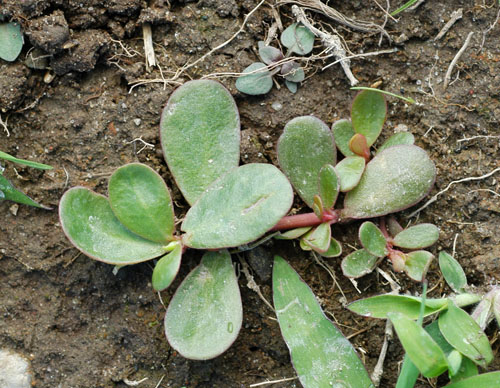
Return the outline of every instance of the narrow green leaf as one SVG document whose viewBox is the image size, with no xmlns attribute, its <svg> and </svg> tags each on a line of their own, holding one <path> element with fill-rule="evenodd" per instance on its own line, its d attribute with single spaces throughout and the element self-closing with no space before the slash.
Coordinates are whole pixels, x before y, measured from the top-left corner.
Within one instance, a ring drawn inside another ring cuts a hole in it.
<svg viewBox="0 0 500 388">
<path fill-rule="evenodd" d="M 261 41 L 258 42 L 258 47 L 259 55 L 262 60 L 264 63 L 269 65 L 279 61 L 284 58 L 282 52 L 278 49 L 274 47 L 265 45 L 265 42 Z"/>
<path fill-rule="evenodd" d="M 273 238 L 276 238 L 274 239 L 290 240 L 298 238 L 302 236 L 312 229 L 312 227 L 300 227 L 302 228 L 297 228 L 289 230 L 285 232 L 281 232 Z"/>
<path fill-rule="evenodd" d="M 349 88 L 352 90 L 369 90 L 391 96 L 397 98 L 398 98 L 406 102 L 413 104 L 415 103 L 415 100 L 409 97 L 404 97 L 400 95 L 394 93 L 379 89 L 375 88 L 359 86 Z M 416 0 L 411 0 L 414 1 L 418 1 Z"/>
<path fill-rule="evenodd" d="M 108 188 L 110 206 L 118 220 L 131 231 L 146 239 L 160 243 L 166 243 L 172 240 L 175 229 L 173 207 L 169 191 L 164 181 L 156 172 L 146 165 L 138 163 L 132 163 L 118 168 L 112 175 L 109 181 Z"/>
<path fill-rule="evenodd" d="M 431 337 L 427 332 L 414 321 L 403 314 L 392 312 L 388 315 L 403 346 L 410 359 L 425 377 L 436 377 L 448 369 L 447 361 L 443 352 L 436 342 Z"/>
<path fill-rule="evenodd" d="M 493 354 L 488 339 L 479 326 L 470 315 L 460 308 L 456 307 L 454 303 L 450 301 L 448 309 L 440 314 L 438 322 L 441 333 L 452 346 L 480 366 L 485 367 L 493 360 Z"/>
<path fill-rule="evenodd" d="M 332 130 L 337 147 L 344 156 L 357 156 L 349 149 L 349 143 L 351 139 L 355 133 L 350 120 L 344 119 L 335 121 L 332 126 Z"/>
<path fill-rule="evenodd" d="M 25 194 L 19 190 L 15 188 L 11 182 L 6 178 L 0 174 L 0 191 L 2 194 L 0 200 L 10 200 L 18 203 L 45 209 L 51 209 L 51 208 L 44 206 L 33 200 Z"/>
<path fill-rule="evenodd" d="M 438 240 L 439 236 L 439 230 L 434 224 L 424 223 L 409 227 L 410 228 L 405 229 L 396 235 L 393 240 L 394 245 L 404 248 L 411 249 L 419 249 L 428 247 L 434 244 Z"/>
<path fill-rule="evenodd" d="M 358 185 L 346 194 L 342 216 L 349 218 L 370 218 L 377 217 L 402 210 L 411 206 L 420 201 L 430 191 L 435 179 L 436 169 L 434 164 L 426 152 L 417 146 L 402 145 L 388 148 L 373 158 L 366 166 L 365 171 Z"/>
<path fill-rule="evenodd" d="M 456 374 L 460 369 L 463 359 L 461 353 L 456 350 L 452 350 L 448 356 L 447 354 L 447 360 L 449 367 L 449 375 L 452 376 Z"/>
<path fill-rule="evenodd" d="M 379 257 L 373 255 L 369 253 L 364 249 L 360 249 L 353 252 L 347 256 L 342 260 L 341 266 L 343 273 L 346 277 L 354 278 L 358 278 L 372 272 L 375 267 Z"/>
<path fill-rule="evenodd" d="M 207 80 L 197 80 L 188 82 L 174 91 L 163 111 L 160 123 L 161 140 L 165 158 L 179 188 L 188 202 L 191 206 L 215 180 L 239 164 L 240 134 L 240 122 L 238 110 L 230 93 L 218 82 Z"/>
<path fill-rule="evenodd" d="M 180 243 L 175 246 L 173 250 L 159 259 L 154 268 L 152 276 L 152 286 L 155 291 L 161 291 L 169 287 L 175 278 L 178 272 L 181 263 L 182 253 L 182 246 Z"/>
<path fill-rule="evenodd" d="M 377 153 L 378 153 L 387 148 L 397 145 L 413 145 L 414 143 L 414 136 L 409 132 L 398 132 L 400 133 L 396 133 L 391 136 L 378 148 Z"/>
<path fill-rule="evenodd" d="M 312 248 L 314 250 L 320 253 L 324 253 L 329 249 L 331 240 L 331 228 L 329 223 L 322 223 L 310 231 L 305 235 L 302 238 L 305 244 Z"/>
<path fill-rule="evenodd" d="M 403 362 L 399 376 L 395 388 L 413 388 L 420 374 L 420 372 L 418 369 L 408 356 L 406 353 L 404 356 Z"/>
<path fill-rule="evenodd" d="M 319 175 L 319 194 L 322 200 L 323 204 L 326 209 L 332 209 L 335 204 L 339 191 L 339 183 L 337 175 L 335 169 L 332 165 L 328 164 L 321 168 Z"/>
<path fill-rule="evenodd" d="M 297 92 L 298 88 L 298 83 L 287 80 L 285 80 L 285 84 L 289 91 L 294 94 Z"/>
<path fill-rule="evenodd" d="M 260 62 L 255 62 L 244 69 L 242 73 L 243 75 L 237 78 L 236 83 L 236 88 L 241 92 L 250 95 L 259 95 L 268 93 L 272 88 L 273 84 L 272 75 L 265 64 Z"/>
<path fill-rule="evenodd" d="M 0 58 L 6 61 L 12 62 L 17 58 L 21 51 L 24 42 L 19 23 L 0 23 Z"/>
<path fill-rule="evenodd" d="M 339 257 L 342 253 L 342 247 L 340 243 L 335 239 L 332 236 L 329 247 L 325 252 L 320 253 L 321 256 L 329 258 Z"/>
<path fill-rule="evenodd" d="M 116 265 L 127 265 L 149 260 L 164 254 L 166 250 L 164 245 L 147 240 L 129 231 L 116 217 L 112 211 L 107 198 L 82 187 L 76 187 L 67 191 L 60 200 L 59 209 L 59 214 L 62 227 L 70 242 L 86 255 L 97 260 Z"/>
<path fill-rule="evenodd" d="M 45 164 L 40 163 L 22 159 L 17 158 L 11 155 L 4 152 L 0 151 L 0 158 L 3 159 L 23 165 L 34 168 L 45 170 L 53 169 L 53 167 Z"/>
<path fill-rule="evenodd" d="M 216 357 L 226 351 L 236 339 L 241 328 L 242 320 L 242 305 L 240 293 L 236 277 L 229 253 L 225 251 L 205 253 L 199 266 L 192 270 L 179 287 L 173 297 L 168 307 L 165 318 L 165 332 L 170 345 L 184 357 L 195 360 L 206 360 Z"/>
<path fill-rule="evenodd" d="M 405 255 L 406 257 L 404 270 L 410 278 L 416 281 L 422 281 L 425 275 L 434 256 L 430 252 L 424 251 L 414 251 Z"/>
<path fill-rule="evenodd" d="M 419 315 L 421 302 L 421 298 L 399 295 L 385 294 L 359 300 L 352 303 L 347 306 L 348 309 L 362 316 L 384 319 L 386 318 L 388 313 L 395 312 L 405 315 L 410 319 L 417 319 Z M 425 317 L 441 310 L 447 306 L 447 299 L 426 299 L 426 306 L 424 312 Z"/>
<path fill-rule="evenodd" d="M 312 209 L 314 195 L 318 195 L 318 182 L 320 169 L 327 164 L 335 165 L 336 159 L 336 153 L 332 133 L 326 124 L 314 116 L 302 116 L 289 121 L 286 125 L 283 133 L 279 138 L 277 151 L 280 166 L 288 178 L 299 195 L 308 206 Z"/>
<path fill-rule="evenodd" d="M 200 249 L 215 249 L 242 245 L 257 239 L 273 227 L 289 210 L 293 201 L 293 191 L 288 181 L 281 171 L 271 164 L 247 164 L 232 170 L 214 183 L 187 213 L 180 229 L 186 233 L 183 237 L 184 244 L 190 247 Z"/>
<path fill-rule="evenodd" d="M 451 376 L 451 382 L 454 383 L 465 379 L 474 376 L 478 375 L 479 371 L 477 365 L 473 361 L 466 357 L 462 357 L 462 362 L 458 371 L 455 375 Z M 480 388 L 480 386 L 473 386 L 476 388 Z M 486 386 L 485 388 L 490 388 L 490 386 Z"/>
<path fill-rule="evenodd" d="M 434 321 L 425 327 L 425 329 L 436 343 L 438 344 L 445 354 L 447 356 L 455 349 L 446 341 L 439 328 L 438 322 L 439 321 L 435 320 Z"/>
<path fill-rule="evenodd" d="M 385 257 L 388 253 L 387 246 L 386 248 L 387 243 L 386 239 L 380 229 L 373 223 L 369 221 L 365 221 L 361 226 L 359 230 L 359 238 L 363 247 L 366 251 L 372 255 L 379 257 Z"/>
<path fill-rule="evenodd" d="M 315 195 L 313 199 L 313 210 L 317 218 L 320 219 L 322 218 L 324 210 L 322 198 L 318 195 Z"/>
<path fill-rule="evenodd" d="M 351 115 L 352 123 L 355 133 L 362 134 L 366 137 L 368 148 L 373 144 L 380 134 L 385 121 L 387 110 L 386 102 L 384 96 L 380 93 L 368 90 L 364 90 L 357 94 L 353 101 L 351 109 Z"/>
<path fill-rule="evenodd" d="M 363 157 L 355 156 L 348 156 L 341 161 L 335 166 L 335 170 L 338 176 L 340 185 L 340 192 L 346 192 L 352 190 L 359 182 L 364 171 L 365 165 L 365 160 Z"/>
<path fill-rule="evenodd" d="M 494 297 L 492 306 L 496 321 L 497 321 L 497 325 L 499 325 L 500 327 L 500 293 L 496 293 L 496 294 Z"/>
<path fill-rule="evenodd" d="M 456 292 L 462 292 L 467 285 L 467 281 L 466 276 L 463 269 L 459 263 L 452 256 L 442 250 L 439 254 L 439 266 L 444 278 L 449 286 Z"/>
<path fill-rule="evenodd" d="M 337 383 L 344 387 L 369 388 L 374 387 L 364 367 L 351 344 L 324 314 L 310 288 L 303 282 L 295 271 L 281 258 L 281 257 L 276 256 L 274 261 L 273 276 L 273 294 L 276 313 L 283 337 L 290 350 L 293 365 L 301 383 L 305 388 L 320 387 L 329 387 Z"/>
<path fill-rule="evenodd" d="M 299 55 L 305 55 L 311 52 L 313 48 L 314 40 L 315 36 L 309 29 L 302 25 L 297 23 L 294 23 L 285 29 L 281 35 L 281 43 L 287 48 L 291 51 Z"/>
<path fill-rule="evenodd" d="M 472 388 L 470 387 L 479 388 L 491 388 L 500 386 L 500 370 L 495 372 L 491 372 L 471 377 L 461 380 L 457 382 L 454 382 L 446 386 L 446 388 Z"/>
</svg>

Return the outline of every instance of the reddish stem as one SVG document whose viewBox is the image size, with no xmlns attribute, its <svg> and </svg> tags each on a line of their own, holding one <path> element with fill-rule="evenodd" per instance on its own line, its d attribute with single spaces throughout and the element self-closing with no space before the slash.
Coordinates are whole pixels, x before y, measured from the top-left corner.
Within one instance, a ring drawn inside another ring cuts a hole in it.
<svg viewBox="0 0 500 388">
<path fill-rule="evenodd" d="M 334 223 L 338 222 L 338 216 L 335 211 L 326 209 L 320 220 L 315 213 L 307 213 L 283 217 L 271 230 L 276 231 L 292 229 L 303 227 L 313 227 L 325 222 Z"/>
</svg>

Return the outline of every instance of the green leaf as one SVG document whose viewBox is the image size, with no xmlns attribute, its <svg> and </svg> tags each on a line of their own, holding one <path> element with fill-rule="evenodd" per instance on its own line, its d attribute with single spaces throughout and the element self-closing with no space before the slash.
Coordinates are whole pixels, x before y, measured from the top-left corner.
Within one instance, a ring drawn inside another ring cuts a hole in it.
<svg viewBox="0 0 500 388">
<path fill-rule="evenodd" d="M 427 247 L 432 245 L 438 240 L 439 236 L 439 229 L 435 225 L 427 223 L 419 224 L 405 229 L 396 235 L 393 240 L 394 245 L 404 248 L 411 249 L 419 249 Z"/>
<path fill-rule="evenodd" d="M 241 92 L 250 95 L 260 95 L 268 93 L 272 88 L 273 84 L 272 75 L 265 64 L 261 62 L 255 62 L 244 69 L 242 73 L 243 75 L 237 78 L 236 83 L 236 88 Z"/>
<path fill-rule="evenodd" d="M 133 163 L 118 168 L 112 175 L 109 181 L 108 188 L 110 206 L 118 220 L 131 231 L 146 239 L 160 243 L 166 243 L 172 240 L 175 229 L 173 207 L 169 191 L 164 181 L 156 172 L 146 165 L 138 163 Z"/>
<path fill-rule="evenodd" d="M 238 336 L 242 322 L 242 305 L 240 293 L 236 277 L 229 253 L 225 251 L 205 253 L 199 266 L 192 270 L 178 288 L 168 307 L 165 318 L 165 332 L 170 345 L 184 357 L 195 360 L 207 360 L 218 356 L 228 349 Z"/>
<path fill-rule="evenodd" d="M 238 246 L 255 240 L 272 228 L 289 210 L 293 201 L 293 191 L 288 181 L 281 171 L 271 164 L 247 164 L 234 169 L 214 183 L 187 213 L 180 229 L 186 233 L 183 237 L 183 242 L 190 247 L 200 249 L 213 249 Z"/>
<path fill-rule="evenodd" d="M 149 260 L 164 254 L 166 250 L 164 245 L 147 240 L 129 231 L 116 217 L 112 211 L 107 198 L 82 187 L 74 187 L 66 192 L 60 200 L 59 209 L 59 214 L 62 227 L 70 242 L 86 255 L 97 260 L 116 265 L 127 265 Z"/>
<path fill-rule="evenodd" d="M 459 371 L 461 364 L 463 360 L 461 353 L 456 350 L 452 350 L 448 356 L 447 354 L 447 360 L 449 367 L 449 375 L 453 376 L 454 375 Z"/>
<path fill-rule="evenodd" d="M 416 281 L 422 281 L 434 256 L 430 252 L 424 251 L 414 251 L 405 255 L 406 257 L 405 266 L 404 270 L 410 278 Z"/>
<path fill-rule="evenodd" d="M 155 291 L 161 291 L 169 287 L 175 278 L 178 272 L 181 263 L 182 253 L 182 245 L 179 243 L 174 243 L 176 244 L 172 251 L 159 259 L 153 271 L 152 278 L 152 286 Z"/>
<path fill-rule="evenodd" d="M 362 156 L 365 160 L 369 160 L 370 156 L 370 151 L 366 138 L 363 134 L 361 134 L 355 133 L 349 142 L 349 147 L 352 152 L 358 156 Z"/>
<path fill-rule="evenodd" d="M 395 388 L 413 388 L 420 374 L 420 372 L 417 367 L 416 367 L 408 356 L 408 354 L 404 354 L 403 363 L 401 369 Z"/>
<path fill-rule="evenodd" d="M 329 249 L 331 240 L 331 228 L 329 223 L 322 223 L 310 231 L 302 237 L 303 242 L 314 250 L 320 253 L 324 253 Z"/>
<path fill-rule="evenodd" d="M 451 382 L 455 383 L 466 378 L 478 375 L 478 367 L 473 361 L 466 357 L 462 357 L 462 362 L 458 371 L 455 375 L 451 376 Z M 490 388 L 490 386 L 486 385 L 488 386 L 482 387 L 485 388 Z M 475 386 L 473 387 L 480 388 L 480 386 L 479 386 Z"/>
<path fill-rule="evenodd" d="M 53 167 L 48 165 L 31 161 L 22 159 L 19 159 L 11 155 L 4 152 L 0 151 L 0 158 L 3 159 L 23 165 L 39 169 L 46 170 L 53 169 Z"/>
<path fill-rule="evenodd" d="M 384 294 L 356 301 L 347 306 L 348 309 L 362 316 L 382 319 L 386 318 L 388 313 L 393 312 L 402 314 L 406 316 L 410 319 L 418 319 L 420 311 L 421 298 L 401 295 Z M 426 299 L 426 304 L 424 312 L 424 316 L 427 316 L 446 308 L 448 302 L 447 299 Z"/>
<path fill-rule="evenodd" d="M 287 48 L 291 51 L 299 55 L 305 55 L 311 52 L 313 48 L 314 40 L 315 36 L 309 29 L 302 25 L 297 23 L 294 23 L 285 29 L 281 35 L 281 43 Z"/>
<path fill-rule="evenodd" d="M 444 278 L 449 286 L 456 292 L 462 292 L 467 285 L 467 281 L 466 276 L 463 269 L 459 263 L 450 255 L 443 251 L 439 253 L 439 266 Z"/>
<path fill-rule="evenodd" d="M 363 247 L 366 251 L 372 255 L 379 257 L 385 257 L 388 253 L 387 246 L 386 248 L 387 243 L 386 239 L 380 229 L 373 223 L 369 221 L 365 221 L 361 226 L 359 230 L 359 238 Z"/>
<path fill-rule="evenodd" d="M 342 247 L 340 243 L 335 239 L 332 236 L 329 247 L 325 252 L 320 253 L 321 256 L 329 258 L 339 257 L 342 253 Z"/>
<path fill-rule="evenodd" d="M 326 209 L 332 209 L 336 201 L 338 195 L 339 189 L 339 184 L 337 175 L 335 169 L 332 165 L 328 164 L 321 168 L 319 175 L 319 193 L 322 200 L 323 204 Z"/>
<path fill-rule="evenodd" d="M 332 126 L 332 130 L 337 147 L 344 156 L 356 156 L 349 147 L 349 143 L 351 139 L 355 133 L 350 120 L 344 119 L 335 121 Z"/>
<path fill-rule="evenodd" d="M 372 255 L 365 250 L 361 249 L 353 252 L 347 256 L 342 260 L 341 266 L 343 273 L 346 277 L 354 278 L 358 278 L 372 272 L 376 265 L 379 257 Z"/>
<path fill-rule="evenodd" d="M 438 322 L 439 321 L 435 320 L 434 321 L 425 327 L 425 329 L 437 344 L 438 344 L 445 354 L 447 356 L 455 349 L 446 341 L 439 328 Z"/>
<path fill-rule="evenodd" d="M 305 388 L 320 387 L 331 387 L 333 383 L 341 382 L 341 386 L 361 388 L 374 387 L 363 365 L 356 354 L 354 348 L 330 320 L 326 318 L 310 288 L 303 282 L 295 271 L 280 257 L 276 256 L 274 261 L 273 276 L 273 294 L 276 313 L 283 337 L 289 348 L 293 364 L 301 383 Z"/>
<path fill-rule="evenodd" d="M 346 195 L 344 203 L 343 218 L 368 218 L 377 217 L 402 210 L 411 206 L 420 201 L 430 190 L 434 182 L 436 173 L 435 165 L 424 150 L 415 146 L 402 145 L 388 148 L 373 158 L 367 165 L 364 173 L 358 185 Z"/>
<path fill-rule="evenodd" d="M 265 45 L 264 41 L 259 41 L 258 43 L 258 47 L 259 55 L 263 62 L 268 65 L 272 64 L 279 61 L 284 58 L 282 52 L 278 49 L 274 47 Z"/>
<path fill-rule="evenodd" d="M 165 158 L 179 188 L 188 202 L 191 206 L 215 180 L 239 164 L 240 130 L 240 122 L 238 110 L 230 93 L 218 82 L 207 80 L 197 80 L 188 82 L 174 91 L 163 111 L 160 124 L 161 140 Z"/>
<path fill-rule="evenodd" d="M 452 346 L 480 366 L 485 367 L 493 360 L 493 354 L 487 337 L 472 317 L 463 310 L 455 306 L 454 302 L 450 302 L 447 310 L 441 313 L 438 320 L 441 333 Z"/>
<path fill-rule="evenodd" d="M 285 84 L 289 91 L 294 94 L 297 92 L 298 88 L 298 83 L 286 80 L 285 79 Z"/>
<path fill-rule="evenodd" d="M 284 76 L 287 81 L 298 83 L 298 82 L 302 82 L 305 78 L 305 74 L 303 68 L 301 68 L 299 64 L 293 61 L 292 61 L 284 63 L 281 67 L 281 71 L 280 72 L 282 76 Z"/>
<path fill-rule="evenodd" d="M 276 238 L 274 239 L 290 240 L 298 238 L 302 236 L 312 229 L 312 227 L 300 227 L 302 228 L 297 228 L 289 230 L 285 232 L 281 232 L 273 238 Z"/>
<path fill-rule="evenodd" d="M 496 293 L 496 295 L 494 296 L 492 305 L 494 314 L 498 325 L 500 326 L 500 293 Z"/>
<path fill-rule="evenodd" d="M 12 62 L 17 58 L 21 51 L 24 42 L 19 23 L 0 23 L 0 58 L 6 61 Z"/>
<path fill-rule="evenodd" d="M 320 196 L 319 195 L 315 195 L 313 199 L 313 210 L 315 214 L 318 219 L 322 219 L 323 213 L 324 211 L 323 202 Z"/>
<path fill-rule="evenodd" d="M 388 315 L 403 346 L 410 359 L 425 377 L 436 377 L 448 369 L 447 361 L 443 352 L 436 342 L 431 337 L 427 332 L 414 321 L 403 314 L 392 312 Z"/>
<path fill-rule="evenodd" d="M 2 194 L 0 200 L 10 200 L 22 204 L 33 206 L 39 208 L 48 209 L 48 210 L 52 208 L 50 208 L 40 204 L 29 197 L 14 187 L 10 181 L 2 175 L 0 173 L 0 191 Z"/>
<path fill-rule="evenodd" d="M 491 372 L 471 377 L 446 385 L 446 388 L 472 388 L 470 387 L 479 388 L 491 388 L 500 386 L 500 370 L 495 372 Z"/>
<path fill-rule="evenodd" d="M 351 115 L 352 123 L 355 133 L 362 134 L 366 137 L 368 148 L 373 144 L 380 134 L 385 121 L 387 110 L 386 102 L 384 96 L 380 93 L 368 90 L 364 90 L 357 94 L 353 101 L 351 109 Z"/>
<path fill-rule="evenodd" d="M 400 133 L 396 133 L 391 136 L 378 148 L 377 153 L 378 153 L 387 148 L 397 145 L 413 145 L 414 143 L 414 137 L 411 133 L 407 132 L 398 132 Z"/>
<path fill-rule="evenodd" d="M 326 164 L 330 164 L 335 165 L 336 159 L 336 153 L 332 133 L 326 124 L 314 116 L 302 116 L 289 121 L 286 125 L 283 133 L 279 139 L 277 152 L 280 166 L 289 179 L 295 189 L 299 195 L 308 206 L 312 209 L 314 195 L 318 195 L 318 182 L 320 169 Z"/>
<path fill-rule="evenodd" d="M 355 156 L 348 156 L 341 161 L 335 166 L 335 170 L 338 176 L 340 185 L 340 192 L 346 192 L 352 190 L 359 182 L 364 171 L 365 167 L 365 160 L 363 157 Z"/>
</svg>

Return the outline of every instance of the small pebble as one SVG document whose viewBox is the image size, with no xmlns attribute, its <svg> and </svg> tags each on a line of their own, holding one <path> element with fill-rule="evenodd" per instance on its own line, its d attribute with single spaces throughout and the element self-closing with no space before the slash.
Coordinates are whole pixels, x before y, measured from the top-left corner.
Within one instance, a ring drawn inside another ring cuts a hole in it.
<svg viewBox="0 0 500 388">
<path fill-rule="evenodd" d="M 276 111 L 278 111 L 282 109 L 283 108 L 282 104 L 278 102 L 273 102 L 275 103 L 272 103 L 271 107 Z"/>
<path fill-rule="evenodd" d="M 2 349 L 0 352 L 0 388 L 31 388 L 32 375 L 28 361 L 10 350 Z"/>
<path fill-rule="evenodd" d="M 140 126 L 142 121 L 140 118 L 137 118 L 132 121 L 134 122 L 136 126 Z"/>
<path fill-rule="evenodd" d="M 17 216 L 18 211 L 19 207 L 19 205 L 17 204 L 13 204 L 13 205 L 9 207 L 9 211 L 10 211 L 12 215 Z"/>
</svg>

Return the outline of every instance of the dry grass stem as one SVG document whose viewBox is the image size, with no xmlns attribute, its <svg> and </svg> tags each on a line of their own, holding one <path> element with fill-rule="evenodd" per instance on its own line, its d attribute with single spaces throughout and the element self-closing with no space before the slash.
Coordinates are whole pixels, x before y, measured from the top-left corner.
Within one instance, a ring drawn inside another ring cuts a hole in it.
<svg viewBox="0 0 500 388">
<path fill-rule="evenodd" d="M 156 66 L 156 61 L 155 54 L 153 46 L 152 33 L 151 25 L 148 23 L 144 23 L 142 27 L 143 34 L 144 48 L 145 55 L 146 61 L 146 69 L 148 70 L 152 67 Z"/>
<path fill-rule="evenodd" d="M 244 258 L 243 258 L 239 255 L 237 255 L 242 267 L 242 271 L 247 281 L 247 287 L 256 293 L 259 297 L 273 312 L 275 311 L 273 307 L 267 300 L 263 295 L 258 284 L 255 281 L 253 277 L 250 273 L 248 264 L 247 263 Z"/>
<path fill-rule="evenodd" d="M 450 19 L 440 31 L 436 36 L 433 41 L 436 41 L 442 38 L 449 30 L 455 23 L 463 17 L 463 10 L 464 9 L 460 8 L 459 9 L 452 12 Z"/>
<path fill-rule="evenodd" d="M 275 384 L 283 382 L 291 381 L 296 380 L 299 378 L 297 377 L 292 377 L 290 378 L 283 378 L 278 380 L 268 381 L 263 382 L 249 385 L 250 388 L 263 386 L 268 385 Z"/>
<path fill-rule="evenodd" d="M 0 127 L 1 125 L 3 129 L 6 133 L 8 138 L 9 136 L 10 138 L 10 133 L 8 127 L 7 128 L 7 123 L 8 119 L 7 118 L 4 122 L 2 119 L 1 114 L 0 117 Z"/>
<path fill-rule="evenodd" d="M 371 379 L 376 388 L 380 385 L 380 381 L 383 373 L 383 367 L 387 352 L 389 339 L 390 341 L 393 336 L 392 324 L 390 320 L 386 319 L 386 325 L 384 335 L 384 339 L 378 360 L 372 373 Z"/>
<path fill-rule="evenodd" d="M 467 48 L 474 33 L 475 32 L 469 32 L 469 33 L 463 45 L 459 51 L 457 53 L 450 64 L 446 73 L 444 82 L 443 86 L 443 90 L 445 90 L 450 82 L 451 76 L 453 69 L 460 58 Z"/>
<path fill-rule="evenodd" d="M 469 141 L 477 139 L 492 139 L 492 138 L 500 140 L 500 135 L 478 135 L 467 138 L 465 138 L 457 140 L 457 144 L 458 143 L 466 141 Z"/>
</svg>

